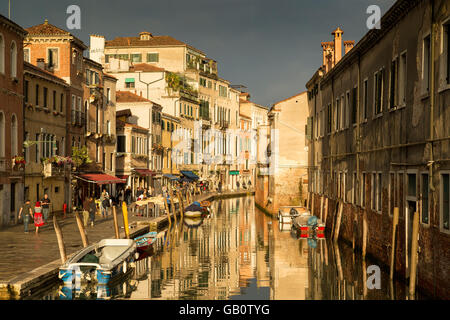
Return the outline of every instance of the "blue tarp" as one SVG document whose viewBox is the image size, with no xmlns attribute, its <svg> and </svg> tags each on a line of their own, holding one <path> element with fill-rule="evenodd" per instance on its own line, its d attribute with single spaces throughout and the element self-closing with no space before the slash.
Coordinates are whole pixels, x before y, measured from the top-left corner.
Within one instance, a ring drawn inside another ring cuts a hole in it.
<svg viewBox="0 0 450 320">
<path fill-rule="evenodd" d="M 164 177 L 168 178 L 172 180 L 175 180 L 180 179 L 178 178 L 180 177 L 169 174 L 164 174 Z"/>
<path fill-rule="evenodd" d="M 191 171 L 180 171 L 182 175 L 191 180 L 195 181 L 199 180 L 199 177 L 196 175 Z"/>
</svg>

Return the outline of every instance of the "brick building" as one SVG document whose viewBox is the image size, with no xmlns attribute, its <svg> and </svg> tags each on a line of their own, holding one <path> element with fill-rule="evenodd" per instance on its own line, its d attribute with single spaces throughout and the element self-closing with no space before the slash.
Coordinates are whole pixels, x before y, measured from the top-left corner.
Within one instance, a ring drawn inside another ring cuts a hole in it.
<svg viewBox="0 0 450 320">
<path fill-rule="evenodd" d="M 18 211 L 23 200 L 24 169 L 22 164 L 16 164 L 14 158 L 23 156 L 23 98 L 23 39 L 27 32 L 21 27 L 8 19 L 0 15 L 0 227 L 12 224 L 17 222 Z M 16 158 L 17 161 L 22 159 Z"/>
</svg>

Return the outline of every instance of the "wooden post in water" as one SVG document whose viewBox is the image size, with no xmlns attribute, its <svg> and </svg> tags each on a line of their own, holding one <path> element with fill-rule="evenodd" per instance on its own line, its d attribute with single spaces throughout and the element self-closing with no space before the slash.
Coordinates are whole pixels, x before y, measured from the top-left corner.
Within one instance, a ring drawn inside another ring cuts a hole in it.
<svg viewBox="0 0 450 320">
<path fill-rule="evenodd" d="M 393 214 L 393 225 L 392 234 L 391 253 L 390 273 L 390 280 L 393 280 L 393 278 L 395 267 L 395 262 L 396 242 L 396 238 L 397 230 L 399 215 L 399 208 L 395 206 Z"/>
<path fill-rule="evenodd" d="M 320 220 L 324 221 L 322 220 L 323 218 L 323 212 L 324 202 L 324 198 L 325 197 L 321 196 L 320 209 L 320 217 L 319 215 Z"/>
<path fill-rule="evenodd" d="M 334 237 L 334 241 L 337 242 L 339 237 L 340 226 L 342 217 L 343 209 L 344 205 L 343 202 L 340 202 L 339 205 L 338 214 L 336 220 L 335 232 Z"/>
<path fill-rule="evenodd" d="M 55 213 L 53 216 L 53 220 L 54 228 L 57 238 L 59 250 L 60 252 L 60 256 L 62 264 L 63 264 L 66 262 L 67 258 L 65 246 L 63 237 L 61 229 L 59 225 Z"/>
<path fill-rule="evenodd" d="M 177 194 L 179 201 L 179 207 L 180 213 L 182 220 L 184 217 L 184 205 L 181 192 L 177 192 Z"/>
<path fill-rule="evenodd" d="M 327 217 L 328 213 L 328 196 L 325 200 L 324 216 L 324 222 L 326 228 Z"/>
<path fill-rule="evenodd" d="M 75 216 L 77 224 L 81 237 L 84 249 L 85 248 L 89 245 L 89 243 L 82 219 L 81 218 L 78 211 L 75 211 Z"/>
<path fill-rule="evenodd" d="M 367 216 L 366 212 L 364 209 L 363 216 L 363 236 L 362 243 L 363 241 L 362 250 L 362 254 L 364 260 L 366 256 L 367 242 L 368 231 Z"/>
<path fill-rule="evenodd" d="M 307 200 L 306 207 L 309 211 L 310 207 L 310 192 L 308 192 L 307 195 Z"/>
<path fill-rule="evenodd" d="M 120 236 L 118 224 L 117 211 L 116 206 L 113 206 L 113 215 L 114 223 L 115 235 L 116 239 L 120 239 Z"/>
<path fill-rule="evenodd" d="M 415 291 L 417 271 L 418 253 L 418 248 L 419 226 L 419 213 L 415 212 L 414 214 L 412 230 L 411 251 L 411 261 L 410 276 L 409 291 L 410 299 L 413 300 L 415 299 Z"/>
<path fill-rule="evenodd" d="M 172 191 L 169 190 L 169 196 L 171 203 L 171 209 L 174 219 L 176 225 L 177 223 L 177 215 L 175 211 L 175 201 L 174 201 L 175 199 L 173 195 Z"/>
<path fill-rule="evenodd" d="M 169 224 L 169 230 L 171 225 L 172 224 L 170 216 L 170 213 L 167 202 L 167 199 L 164 199 L 164 202 L 165 210 L 167 213 L 168 220 Z"/>
<path fill-rule="evenodd" d="M 125 232 L 126 236 L 126 239 L 129 239 L 130 237 L 129 225 L 128 218 L 128 213 L 127 206 L 125 202 L 123 202 L 122 207 L 122 211 L 124 223 Z"/>
</svg>

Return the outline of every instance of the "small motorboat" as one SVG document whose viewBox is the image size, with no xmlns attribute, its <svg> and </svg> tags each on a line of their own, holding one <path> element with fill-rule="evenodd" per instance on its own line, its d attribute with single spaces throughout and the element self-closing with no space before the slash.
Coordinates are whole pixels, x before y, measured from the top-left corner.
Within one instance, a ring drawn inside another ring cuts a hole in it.
<svg viewBox="0 0 450 320">
<path fill-rule="evenodd" d="M 60 267 L 59 272 L 59 278 L 66 284 L 85 282 L 92 282 L 96 281 L 99 284 L 108 284 L 114 278 L 127 273 L 130 268 L 130 264 L 134 261 L 137 247 L 134 240 L 126 239 L 105 239 L 97 243 L 89 246 L 81 250 Z"/>
<path fill-rule="evenodd" d="M 198 202 L 194 202 L 194 203 L 185 208 L 184 216 L 190 218 L 196 218 L 200 217 L 205 214 L 207 214 L 209 209 L 206 207 L 202 207 L 200 203 Z"/>
<path fill-rule="evenodd" d="M 285 224 L 291 224 L 293 221 L 293 219 L 299 216 L 303 213 L 308 211 L 307 209 L 301 206 L 283 206 L 279 208 L 278 216 L 277 217 L 280 223 Z"/>
<path fill-rule="evenodd" d="M 324 239 L 325 237 L 324 232 L 325 234 L 325 224 L 317 217 L 312 215 L 308 212 L 304 212 L 299 216 L 293 219 L 292 228 L 296 231 L 299 238 L 313 238 Z"/>
<path fill-rule="evenodd" d="M 134 239 L 134 240 L 136 243 L 137 251 L 140 253 L 148 250 L 151 245 L 155 242 L 157 234 L 157 232 L 150 232 L 146 234 L 145 234 Z"/>
</svg>

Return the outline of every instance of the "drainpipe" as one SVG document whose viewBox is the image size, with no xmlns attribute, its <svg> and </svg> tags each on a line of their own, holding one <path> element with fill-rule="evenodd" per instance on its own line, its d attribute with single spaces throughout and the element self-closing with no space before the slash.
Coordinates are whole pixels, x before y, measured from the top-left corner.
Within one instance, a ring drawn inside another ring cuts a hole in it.
<svg viewBox="0 0 450 320">
<path fill-rule="evenodd" d="M 159 79 L 151 82 L 147 83 L 141 80 L 141 75 L 142 71 L 138 71 L 137 73 L 139 74 L 139 81 L 147 86 L 147 94 L 146 96 L 148 100 L 149 98 L 149 86 L 154 83 L 164 80 L 164 72 L 162 78 Z"/>
<path fill-rule="evenodd" d="M 358 77 L 357 98 L 357 113 L 356 117 L 357 125 L 356 152 L 356 164 L 357 168 L 356 173 L 356 185 L 360 187 L 360 154 L 361 150 L 360 137 L 360 107 L 361 79 L 361 57 L 359 53 L 358 54 Z M 358 190 L 355 190 L 355 195 L 358 195 Z M 358 196 L 357 196 L 354 198 L 358 198 Z M 359 195 L 360 198 L 362 196 L 360 195 Z"/>
<path fill-rule="evenodd" d="M 430 83 L 430 140 L 433 141 L 434 138 L 434 115 L 435 93 L 435 70 L 434 55 L 435 51 L 434 38 L 435 34 L 434 15 L 434 0 L 431 0 L 431 22 L 430 49 L 431 63 L 430 78 L 431 76 Z M 435 189 L 433 181 L 433 166 L 434 162 L 433 149 L 433 142 L 431 142 L 430 145 L 430 160 L 428 164 L 429 168 L 430 184 L 430 190 L 434 193 Z"/>
</svg>

